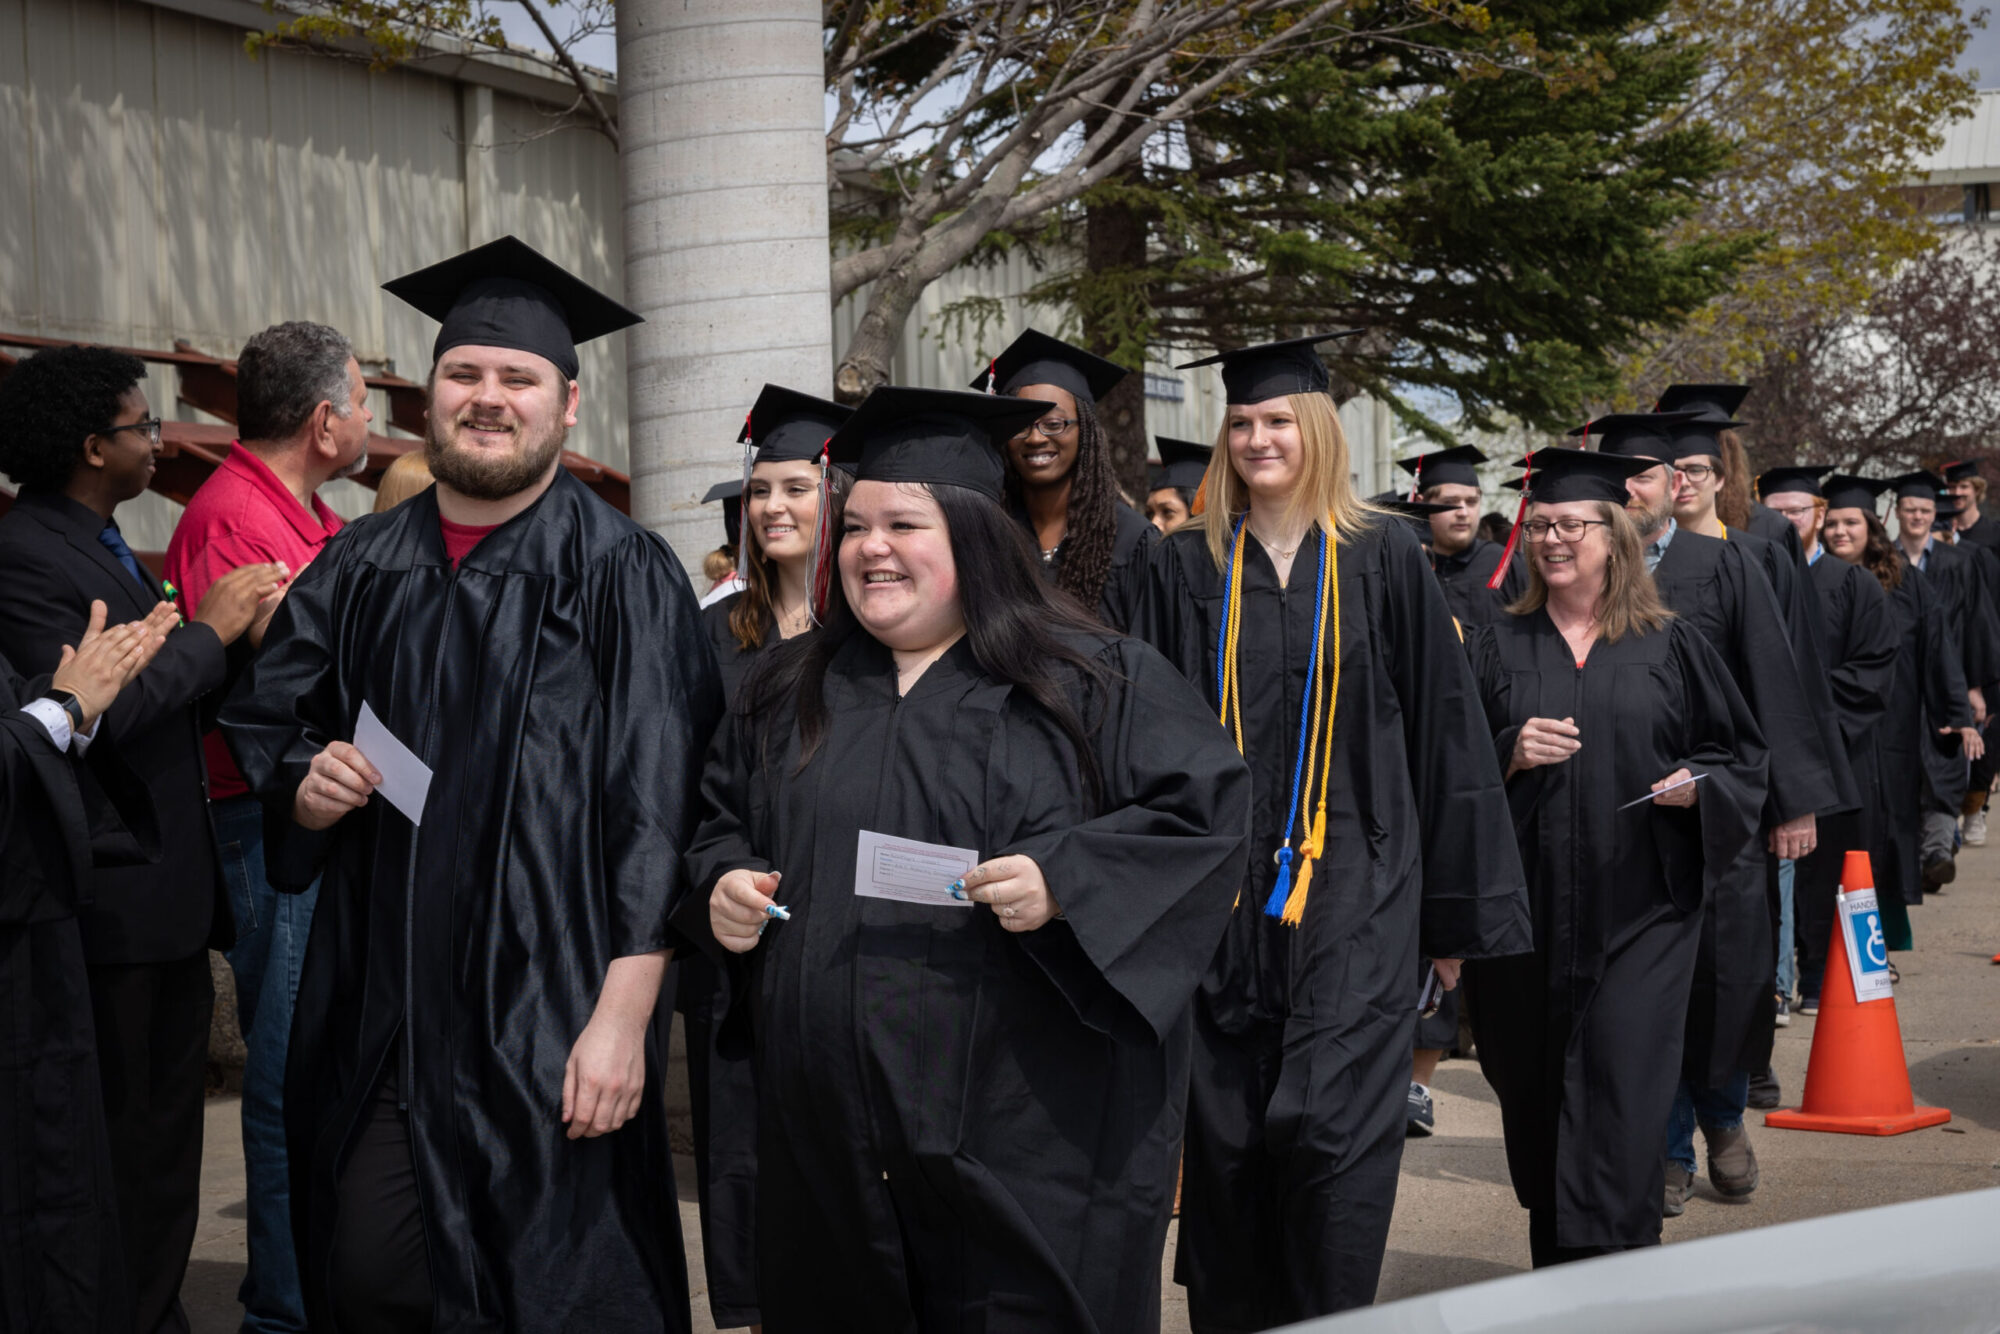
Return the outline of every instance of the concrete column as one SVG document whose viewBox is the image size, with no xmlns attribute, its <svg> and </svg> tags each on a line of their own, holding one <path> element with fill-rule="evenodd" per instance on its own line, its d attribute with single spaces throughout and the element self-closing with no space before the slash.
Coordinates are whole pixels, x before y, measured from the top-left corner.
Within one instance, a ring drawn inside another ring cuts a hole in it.
<svg viewBox="0 0 2000 1334">
<path fill-rule="evenodd" d="M 617 6 L 621 155 L 625 191 L 626 301 L 648 321 L 628 332 L 628 395 L 634 518 L 665 536 L 692 571 L 722 539 L 722 516 L 698 502 L 709 486 L 741 470 L 736 435 L 760 385 L 768 381 L 827 396 L 831 394 L 828 220 L 820 5 L 802 0 L 621 0 Z"/>
<path fill-rule="evenodd" d="M 461 110 L 461 149 L 465 194 L 465 248 L 469 249 L 497 239 L 504 234 L 499 228 L 496 213 L 499 189 L 497 171 L 493 156 L 496 137 L 494 95 L 490 86 L 463 85 L 460 90 Z"/>
</svg>

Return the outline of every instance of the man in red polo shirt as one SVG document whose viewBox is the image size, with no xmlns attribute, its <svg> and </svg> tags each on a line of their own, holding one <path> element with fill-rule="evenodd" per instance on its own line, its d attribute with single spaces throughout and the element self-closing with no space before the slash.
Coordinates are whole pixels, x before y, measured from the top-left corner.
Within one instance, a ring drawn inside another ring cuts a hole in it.
<svg viewBox="0 0 2000 1334">
<path fill-rule="evenodd" d="M 167 549 L 166 574 L 188 607 L 197 606 L 213 581 L 238 566 L 280 560 L 296 577 L 343 524 L 316 493 L 321 484 L 365 467 L 369 423 L 365 383 L 347 338 L 329 327 L 290 321 L 264 330 L 247 343 L 238 359 L 238 423 L 241 436 L 224 462 L 192 497 Z M 318 886 L 301 895 L 274 892 L 265 877 L 261 804 L 247 790 L 218 732 L 204 738 L 216 827 L 237 930 L 228 957 L 236 976 L 238 1014 L 247 1049 L 242 1106 L 250 1264 L 239 1293 L 247 1332 L 306 1329 L 291 1232 L 282 1099 L 289 1028 Z M 247 638 L 258 643 L 275 599 Z"/>
</svg>

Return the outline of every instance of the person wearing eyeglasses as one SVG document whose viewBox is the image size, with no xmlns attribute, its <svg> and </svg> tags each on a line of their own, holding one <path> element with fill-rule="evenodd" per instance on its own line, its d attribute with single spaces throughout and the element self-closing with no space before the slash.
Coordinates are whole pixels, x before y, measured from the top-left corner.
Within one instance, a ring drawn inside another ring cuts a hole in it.
<svg viewBox="0 0 2000 1334">
<path fill-rule="evenodd" d="M 1111 630 L 1127 632 L 1145 587 L 1149 557 L 1160 536 L 1156 528 L 1121 499 L 1109 452 L 1109 442 L 1095 403 L 1130 374 L 1124 367 L 1031 328 L 995 357 L 970 386 L 991 393 L 1050 402 L 1053 408 L 1014 435 L 1005 448 L 1007 505 L 1032 538 L 1045 577 Z"/>
<path fill-rule="evenodd" d="M 1786 621 L 1761 561 L 1742 541 L 1720 539 L 1679 528 L 1673 515 L 1674 473 L 1685 457 L 1714 452 L 1701 432 L 1717 429 L 1692 411 L 1606 416 L 1576 431 L 1598 441 L 1600 450 L 1650 464 L 1627 479 L 1627 511 L 1640 529 L 1644 558 L 1666 607 L 1702 633 L 1722 658 L 1764 736 L 1788 742 L 1772 751 L 1764 823 L 1768 836 L 1746 842 L 1733 860 L 1709 862 L 1701 947 L 1693 979 L 1681 1084 L 1665 1150 L 1669 1168 L 1662 1207 L 1670 1217 L 1684 1206 L 1695 1172 L 1694 1130 L 1699 1124 L 1706 1140 L 1709 1182 L 1725 1197 L 1747 1196 L 1757 1188 L 1761 1174 L 1744 1123 L 1750 1074 L 1771 1064 L 1775 1014 L 1773 984 L 1777 898 L 1768 878 L 1767 855 L 1796 860 L 1817 846 L 1817 815 L 1852 808 L 1837 773 L 1853 781 L 1842 756 L 1837 771 L 1825 737 L 1831 721 L 1816 712 L 1791 645 Z"/>
<path fill-rule="evenodd" d="M 1533 954 L 1466 961 L 1463 974 L 1483 1073 L 1499 1097 L 1510 1177 L 1529 1218 L 1530 1253 L 1536 1268 L 1660 1242 L 1665 1168 L 1658 1149 L 1674 1106 L 1710 871 L 1731 865 L 1759 827 L 1768 776 L 1765 742 L 1725 663 L 1694 623 L 1667 610 L 1646 571 L 1640 536 L 1622 504 L 1627 478 L 1655 466 L 1651 460 L 1572 450 L 1537 452 L 1529 516 L 1522 527 L 1530 568 L 1528 590 L 1498 622 L 1468 627 L 1466 644 L 1512 808 L 1533 911 Z"/>
<path fill-rule="evenodd" d="M 208 799 L 202 737 L 229 674 L 228 652 L 282 583 L 281 567 L 261 562 L 218 577 L 189 622 L 171 632 L 150 667 L 103 715 L 89 762 L 98 766 L 114 755 L 150 795 L 162 829 L 161 857 L 152 865 L 93 870 L 80 926 L 96 1029 L 115 1193 L 140 1330 L 184 1320 L 178 1301 L 198 1214 L 207 1046 L 213 995 L 206 950 L 229 948 L 235 936 Z M 93 602 L 103 602 L 115 622 L 144 618 L 168 597 L 161 583 L 135 558 L 113 518 L 116 507 L 147 489 L 160 448 L 161 429 L 144 392 L 145 363 L 103 347 L 49 349 L 20 362 L 0 386 L 0 466 L 22 489 L 0 530 L 0 651 L 25 675 L 51 672 L 88 627 Z"/>
</svg>

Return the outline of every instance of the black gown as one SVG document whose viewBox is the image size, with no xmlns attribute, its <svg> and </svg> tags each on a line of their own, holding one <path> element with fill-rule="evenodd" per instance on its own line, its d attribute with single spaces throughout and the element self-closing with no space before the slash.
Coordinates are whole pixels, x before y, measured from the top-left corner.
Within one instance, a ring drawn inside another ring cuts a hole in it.
<svg viewBox="0 0 2000 1334">
<path fill-rule="evenodd" d="M 94 866 L 144 863 L 160 855 L 150 802 L 136 794 L 115 802 L 94 776 L 113 767 L 115 758 L 97 754 L 89 768 L 56 751 L 42 723 L 20 711 L 21 704 L 39 696 L 0 659 L 0 891 L 0 1329 L 28 1334 L 125 1334 L 132 1322 L 104 1114 L 91 1000 L 77 914 Z"/>
<path fill-rule="evenodd" d="M 1878 759 L 1878 729 L 1888 705 L 1896 668 L 1898 632 L 1889 597 L 1873 574 L 1823 551 L 1807 570 L 1818 603 L 1822 661 L 1826 664 L 1841 740 L 1862 802 L 1856 810 L 1819 820 L 1816 851 L 1796 862 L 1794 893 L 1798 938 L 1807 976 L 1819 977 L 1829 947 L 1834 904 L 1847 850 L 1865 850 L 1885 799 Z"/>
<path fill-rule="evenodd" d="M 1468 548 L 1454 555 L 1431 554 L 1431 563 L 1451 614 L 1465 627 L 1492 623 L 1505 617 L 1504 608 L 1517 600 L 1526 589 L 1528 581 L 1523 562 L 1517 555 L 1497 590 L 1486 586 L 1498 567 L 1504 546 L 1476 537 Z"/>
<path fill-rule="evenodd" d="M 1982 514 L 1981 518 L 1971 526 L 1959 532 L 1958 537 L 1961 544 L 1969 542 L 1983 547 L 2000 558 L 2000 519 L 1990 514 Z"/>
<path fill-rule="evenodd" d="M 718 1043 L 720 1022 L 727 1008 L 722 978 L 711 960 L 698 950 L 680 951 L 677 1006 L 682 1013 L 686 1037 L 697 1193 L 710 1312 L 718 1329 L 738 1328 L 760 1323 L 756 1260 L 756 1086 L 754 1064 L 745 1050 L 725 1051 Z M 726 704 L 734 704 L 749 673 L 765 659 L 764 649 L 781 642 L 774 616 L 764 615 L 762 644 L 746 649 L 730 627 L 729 617 L 743 595 L 736 592 L 701 610 L 702 619 L 716 654 Z"/>
<path fill-rule="evenodd" d="M 1984 586 L 1980 561 L 1973 551 L 1964 551 L 1933 540 L 1926 549 L 1922 571 L 1926 588 L 1944 620 L 1946 636 L 1959 666 L 1960 689 L 1992 679 L 1990 674 L 2000 672 L 2000 629 Z M 1958 818 L 1970 777 L 1962 748 L 1954 742 L 1924 746 L 1925 809 Z M 1970 700 L 1964 700 L 1947 714 L 1926 710 L 1932 728 L 1945 725 L 1943 717 L 1956 718 L 1951 726 L 1970 726 Z M 1913 566 L 1903 554 L 1906 569 Z"/>
<path fill-rule="evenodd" d="M 285 1093 L 295 1232 L 310 1320 L 330 1328 L 328 1275 L 336 1186 L 350 1139 L 393 1055 L 405 1100 L 440 1329 L 685 1330 L 690 1318 L 662 1083 L 668 1027 L 663 1009 L 649 1028 L 643 1101 L 632 1120 L 608 1136 L 569 1141 L 560 1117 L 565 1065 L 613 959 L 662 950 L 693 813 L 701 750 L 721 711 L 714 663 L 684 571 L 664 545 L 559 470 L 544 496 L 483 539 L 454 571 L 442 543 L 435 491 L 344 528 L 290 589 L 259 655 L 222 713 L 225 736 L 251 790 L 286 811 L 313 755 L 332 739 L 349 738 L 363 702 L 433 770 L 421 831 L 379 796 L 318 835 L 288 823 L 266 852 L 272 883 L 302 889 L 322 867 L 325 875 L 301 977 Z"/>
<path fill-rule="evenodd" d="M 1371 1303 L 1379 1279 L 1404 1143 L 1419 957 L 1470 958 L 1525 953 L 1531 946 L 1526 891 L 1500 778 L 1463 648 L 1418 539 L 1403 522 L 1378 521 L 1338 548 L 1341 638 L 1327 845 L 1299 928 L 1263 914 L 1278 873 L 1272 855 L 1282 842 L 1315 609 L 1317 529 L 1303 541 L 1286 589 L 1257 541 L 1246 546 L 1240 650 L 1244 741 L 1255 784 L 1254 819 L 1241 903 L 1195 1001 L 1196 1042 L 1176 1279 L 1188 1288 L 1194 1328 L 1259 1329 Z M 1139 628 L 1217 707 L 1216 652 L 1224 582 L 1198 525 L 1167 536 L 1156 555 Z"/>
<path fill-rule="evenodd" d="M 1803 565 L 1803 551 L 1795 526 L 1786 518 L 1759 502 L 1752 500 L 1745 530 L 1751 535 L 1773 543 L 1790 554 L 1799 564 Z"/>
<path fill-rule="evenodd" d="M 1928 575 L 1905 563 L 1900 584 L 1888 596 L 1898 644 L 1891 692 L 1877 732 L 1877 761 L 1881 785 L 1880 817 L 1871 830 L 1871 862 L 1879 898 L 1912 906 L 1922 902 L 1921 831 L 1929 769 L 1964 764 L 1958 736 L 1937 734 L 1936 727 L 1971 725 L 1960 655 Z"/>
<path fill-rule="evenodd" d="M 1841 793 L 1825 747 L 1823 720 L 1812 714 L 1792 651 L 1790 626 L 1762 569 L 1762 552 L 1746 542 L 1720 539 L 1677 529 L 1653 575 L 1667 608 L 1702 634 L 1721 657 L 1764 736 L 1786 738 L 1772 753 L 1764 824 L 1775 825 L 1807 814 L 1841 809 Z M 1683 1062 L 1685 1076 L 1700 1087 L 1720 1087 L 1738 1072 L 1762 1070 L 1771 1060 L 1776 949 L 1767 886 L 1765 841 L 1757 837 L 1746 840 L 1731 864 L 1709 863 L 1701 947 L 1694 976 Z"/>
<path fill-rule="evenodd" d="M 1073 747 L 1039 704 L 984 671 L 962 638 L 900 698 L 890 651 L 858 630 L 835 651 L 823 684 L 829 719 L 822 749 L 801 771 L 790 712 L 754 721 L 732 713 L 718 734 L 702 779 L 706 813 L 688 859 L 694 891 L 674 912 L 674 925 L 726 967 L 735 997 L 746 996 L 759 1082 L 758 1215 L 762 1310 L 768 1331 L 1157 1330 L 1160 1318 L 1159 1266 L 1171 1209 L 1188 1063 L 1189 998 L 1220 936 L 1239 882 L 1249 816 L 1250 776 L 1193 691 L 1144 644 L 1106 635 L 1071 639 L 1110 673 L 1091 694 L 1102 799 L 1087 801 Z M 858 830 L 1035 859 L 1065 916 L 1030 933 L 1007 933 L 988 907 L 938 907 L 855 895 Z M 708 891 L 727 870 L 780 870 L 778 900 L 791 910 L 747 955 L 724 955 L 709 929 Z M 726 1035 L 739 1034 L 740 1007 L 725 1022 Z"/>
<path fill-rule="evenodd" d="M 1765 743 L 1720 658 L 1696 629 L 1677 618 L 1660 630 L 1593 645 L 1582 668 L 1544 610 L 1469 631 L 1467 646 L 1500 763 L 1509 763 L 1522 724 L 1531 718 L 1574 718 L 1582 746 L 1567 762 L 1520 771 L 1507 784 L 1533 904 L 1535 952 L 1518 958 L 1467 962 L 1464 974 L 1483 1073 L 1500 1099 L 1511 1179 L 1521 1206 L 1553 1219 L 1555 1245 L 1569 1251 L 1622 1249 L 1659 1242 L 1665 1165 L 1660 1150 L 1679 1078 L 1688 986 L 1699 942 L 1706 866 L 1731 861 L 1761 822 L 1767 765 Z M 1682 767 L 1705 776 L 1692 809 L 1624 805 Z"/>
<path fill-rule="evenodd" d="M 1150 554 L 1159 542 L 1159 531 L 1139 513 L 1121 501 L 1114 501 L 1115 530 L 1110 564 L 1097 608 L 1086 608 L 1107 627 L 1121 634 L 1129 632 L 1138 606 L 1143 597 Z M 1068 538 L 1038 562 L 1046 582 L 1053 586 L 1059 578 Z M 1015 516 L 1034 542 L 1033 528 L 1023 509 L 1015 508 Z"/>
</svg>

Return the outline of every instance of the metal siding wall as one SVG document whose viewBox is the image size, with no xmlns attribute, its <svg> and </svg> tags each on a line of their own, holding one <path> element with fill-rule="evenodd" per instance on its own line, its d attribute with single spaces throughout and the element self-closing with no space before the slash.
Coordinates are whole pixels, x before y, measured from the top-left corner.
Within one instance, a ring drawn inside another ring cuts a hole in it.
<svg viewBox="0 0 2000 1334">
<path fill-rule="evenodd" d="M 467 243 L 466 153 L 490 154 L 499 191 L 490 217 L 615 295 L 622 291 L 622 227 L 617 156 L 601 135 L 573 129 L 516 144 L 508 140 L 547 129 L 541 110 L 524 99 L 494 94 L 497 147 L 465 146 L 458 84 L 411 69 L 372 74 L 362 65 L 297 55 L 246 56 L 240 30 L 131 0 L 0 0 L 0 317 L 0 329 L 164 349 L 178 337 L 213 355 L 231 356 L 252 333 L 284 318 L 317 319 L 347 333 L 362 358 L 418 380 L 427 373 L 435 324 L 379 291 L 381 281 L 456 252 Z M 624 467 L 623 340 L 616 335 L 584 349 L 577 451 Z M 120 508 L 120 522 L 137 548 L 164 549 L 179 507 L 149 493 Z M 158 414 L 186 420 L 200 416 L 175 404 L 173 372 L 155 368 L 144 388 Z M 365 512 L 373 493 L 352 483 L 334 483 L 322 494 L 343 515 Z M 385 424 L 388 404 L 379 394 L 371 405 Z"/>
</svg>

